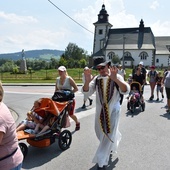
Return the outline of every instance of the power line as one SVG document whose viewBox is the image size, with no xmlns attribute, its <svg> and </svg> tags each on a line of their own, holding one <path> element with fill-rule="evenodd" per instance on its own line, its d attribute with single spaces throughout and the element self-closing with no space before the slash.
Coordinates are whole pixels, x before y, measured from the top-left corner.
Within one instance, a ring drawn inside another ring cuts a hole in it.
<svg viewBox="0 0 170 170">
<path fill-rule="evenodd" d="M 48 0 L 53 6 L 59 10 L 65 15 L 69 18 L 74 22 L 80 26 L 87 31 L 93 34 L 95 34 L 89 30 L 82 25 L 76 21 L 62 10 L 56 5 L 52 2 L 49 0 Z"/>
</svg>

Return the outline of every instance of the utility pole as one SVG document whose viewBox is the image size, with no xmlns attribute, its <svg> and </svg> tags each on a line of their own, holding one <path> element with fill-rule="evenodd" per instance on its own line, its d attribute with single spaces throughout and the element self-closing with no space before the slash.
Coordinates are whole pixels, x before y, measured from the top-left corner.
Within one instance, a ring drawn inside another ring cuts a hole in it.
<svg viewBox="0 0 170 170">
<path fill-rule="evenodd" d="M 122 66 L 123 64 L 123 69 L 125 69 L 124 63 L 124 59 L 125 55 L 124 57 L 125 49 L 125 40 L 126 38 L 124 34 L 123 35 L 123 61 Z"/>
</svg>

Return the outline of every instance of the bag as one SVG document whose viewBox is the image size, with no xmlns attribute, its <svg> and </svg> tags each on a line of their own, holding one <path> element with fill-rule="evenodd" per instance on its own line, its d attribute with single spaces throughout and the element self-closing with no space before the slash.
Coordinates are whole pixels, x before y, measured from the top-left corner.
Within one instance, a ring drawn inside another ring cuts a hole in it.
<svg viewBox="0 0 170 170">
<path fill-rule="evenodd" d="M 53 93 L 55 94 L 52 96 L 52 100 L 55 101 L 62 102 L 72 100 L 75 96 L 72 90 L 66 89 L 62 89 L 64 90 L 59 90 Z"/>
</svg>

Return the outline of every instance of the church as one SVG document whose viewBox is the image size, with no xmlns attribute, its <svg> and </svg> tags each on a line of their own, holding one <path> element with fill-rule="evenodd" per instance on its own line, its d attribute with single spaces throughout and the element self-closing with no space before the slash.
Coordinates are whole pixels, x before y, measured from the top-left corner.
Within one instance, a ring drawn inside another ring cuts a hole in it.
<svg viewBox="0 0 170 170">
<path fill-rule="evenodd" d="M 131 28 L 112 28 L 112 24 L 109 21 L 109 15 L 106 10 L 104 3 L 98 15 L 98 21 L 94 23 L 95 28 L 93 48 L 93 52 L 92 57 L 94 66 L 98 64 L 101 60 L 104 61 L 108 61 L 108 60 L 112 61 L 114 57 L 119 58 L 124 68 L 128 67 L 131 68 L 139 64 L 141 60 L 144 64 L 144 66 L 148 67 L 154 64 L 158 68 L 164 68 L 170 65 L 170 36 L 154 36 L 151 27 L 144 27 L 144 22 L 141 18 L 140 24 L 139 22 L 139 27 Z"/>
</svg>

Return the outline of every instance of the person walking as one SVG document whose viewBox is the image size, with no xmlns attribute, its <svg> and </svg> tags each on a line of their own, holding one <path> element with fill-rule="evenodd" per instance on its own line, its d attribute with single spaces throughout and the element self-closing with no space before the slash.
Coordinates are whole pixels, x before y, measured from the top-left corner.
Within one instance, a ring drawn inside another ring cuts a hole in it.
<svg viewBox="0 0 170 170">
<path fill-rule="evenodd" d="M 146 83 L 147 77 L 146 75 L 147 73 L 146 69 L 145 69 L 143 61 L 140 61 L 139 64 L 140 69 L 141 67 L 141 72 L 144 76 L 145 80 L 145 82 L 142 87 L 142 91 L 144 94 L 144 87 Z"/>
<path fill-rule="evenodd" d="M 86 98 L 86 94 L 85 96 L 84 94 L 83 103 L 82 109 L 86 108 L 86 102 L 88 98 L 89 101 L 89 105 L 93 105 L 92 104 L 93 101 L 90 97 Z M 85 66 L 84 71 L 82 75 L 82 80 L 84 85 L 85 81 L 85 75 L 84 77 L 85 72 L 89 72 L 91 75 L 91 81 L 93 78 L 93 74 L 92 76 L 91 71 L 87 66 L 86 68 Z"/>
<path fill-rule="evenodd" d="M 95 76 L 95 77 L 91 82 L 91 77 L 90 73 L 87 72 L 85 75 L 85 83 L 82 88 L 82 91 L 85 95 L 90 96 L 95 92 L 96 92 L 96 102 L 95 125 L 95 132 L 97 137 L 99 141 L 99 145 L 92 162 L 97 163 L 98 167 L 98 169 L 104 168 L 108 165 L 110 154 L 116 152 L 120 141 L 121 139 L 121 134 L 119 131 L 119 119 L 121 106 L 120 103 L 120 93 L 123 94 L 128 94 L 130 91 L 130 87 L 128 83 L 123 80 L 123 77 L 118 74 L 117 73 L 118 69 L 114 66 L 110 66 L 111 63 L 106 61 L 97 65 L 97 69 L 99 73 L 99 75 Z"/>
<path fill-rule="evenodd" d="M 157 71 L 155 70 L 155 66 L 153 65 L 149 68 L 151 69 L 148 73 L 150 87 L 151 91 L 151 95 L 149 99 L 149 100 L 153 100 L 154 96 L 154 90 L 156 85 Z"/>
<path fill-rule="evenodd" d="M 10 110 L 8 108 L 3 102 L 2 100 L 3 100 L 4 91 L 1 82 L 0 85 L 0 169 L 3 170 L 21 170 L 22 166 L 23 159 L 23 155 L 18 144 L 18 140 L 17 138 L 15 121 L 11 114 Z"/>
<path fill-rule="evenodd" d="M 143 86 L 144 85 L 146 81 L 145 77 L 142 73 L 141 71 L 141 67 L 137 67 L 136 69 L 136 73 L 132 76 L 132 80 L 137 82 L 141 84 L 141 87 L 143 87 Z M 143 94 L 143 88 L 142 89 L 141 93 Z"/>
<path fill-rule="evenodd" d="M 125 80 L 126 73 L 124 69 L 123 69 L 121 64 L 119 64 L 118 67 L 118 74 L 120 74 L 124 79 Z"/>
<path fill-rule="evenodd" d="M 155 101 L 159 101 L 159 92 L 160 92 L 162 96 L 162 100 L 164 98 L 163 89 L 162 81 L 163 77 L 160 75 L 163 73 L 159 72 L 158 73 L 156 80 L 156 86 L 157 96 L 157 100 Z"/>
<path fill-rule="evenodd" d="M 67 89 L 72 90 L 74 93 L 78 91 L 78 88 L 75 82 L 72 77 L 71 78 L 68 74 L 65 66 L 60 66 L 58 69 L 59 77 L 57 77 L 55 87 L 55 93 L 58 90 Z M 76 124 L 75 131 L 79 130 L 80 128 L 80 123 L 77 118 L 75 114 L 74 115 L 75 103 L 75 99 L 73 99 L 73 103 L 70 111 L 69 112 L 69 116 L 74 120 Z"/>
<path fill-rule="evenodd" d="M 167 98 L 167 111 L 166 109 L 167 113 L 170 113 L 170 65 L 167 70 L 164 74 L 162 81 L 162 84 L 164 84 Z"/>
<path fill-rule="evenodd" d="M 118 72 L 117 73 L 122 76 L 125 81 L 125 77 L 126 73 L 124 69 L 123 69 L 121 64 L 120 64 L 116 67 L 118 67 Z M 121 98 L 120 100 L 120 104 L 122 104 L 124 96 L 123 94 L 120 94 Z"/>
</svg>

